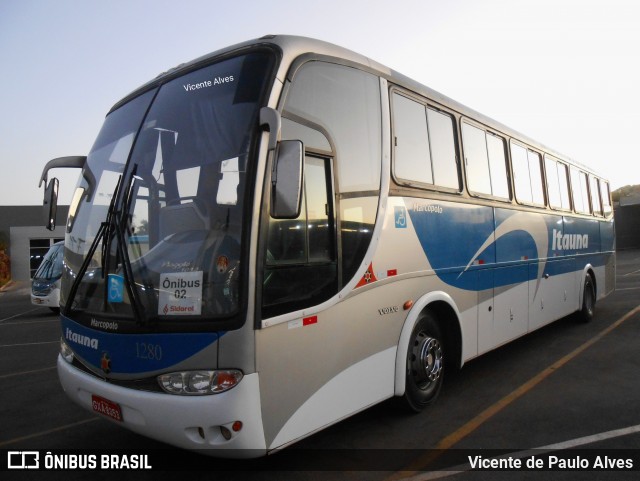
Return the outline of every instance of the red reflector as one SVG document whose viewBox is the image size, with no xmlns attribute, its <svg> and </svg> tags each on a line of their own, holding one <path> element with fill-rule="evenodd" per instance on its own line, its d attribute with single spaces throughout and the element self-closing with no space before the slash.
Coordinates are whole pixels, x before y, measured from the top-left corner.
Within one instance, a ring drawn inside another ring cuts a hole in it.
<svg viewBox="0 0 640 481">
<path fill-rule="evenodd" d="M 408 300 L 404 303 L 403 308 L 405 310 L 410 310 L 413 305 L 413 300 Z"/>
<path fill-rule="evenodd" d="M 240 421 L 235 421 L 232 426 L 232 428 L 234 432 L 238 432 L 242 429 L 243 425 L 244 424 Z"/>
<path fill-rule="evenodd" d="M 397 269 L 392 269 L 387 271 L 387 276 L 396 276 L 397 274 Z"/>
<path fill-rule="evenodd" d="M 303 326 L 305 326 L 318 323 L 317 322 L 317 316 L 310 316 L 312 317 L 303 318 Z"/>
<path fill-rule="evenodd" d="M 235 385 L 238 381 L 236 377 L 233 374 L 222 371 L 217 373 L 216 381 L 218 386 L 226 388 L 229 388 Z"/>
</svg>

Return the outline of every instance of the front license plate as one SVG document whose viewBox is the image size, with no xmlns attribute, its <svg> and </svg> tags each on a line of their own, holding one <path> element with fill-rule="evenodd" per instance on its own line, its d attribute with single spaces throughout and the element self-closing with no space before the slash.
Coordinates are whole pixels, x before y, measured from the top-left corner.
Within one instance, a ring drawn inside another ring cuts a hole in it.
<svg viewBox="0 0 640 481">
<path fill-rule="evenodd" d="M 93 411 L 118 421 L 123 421 L 121 408 L 118 404 L 111 401 L 102 397 L 96 395 L 92 395 L 92 405 Z"/>
</svg>

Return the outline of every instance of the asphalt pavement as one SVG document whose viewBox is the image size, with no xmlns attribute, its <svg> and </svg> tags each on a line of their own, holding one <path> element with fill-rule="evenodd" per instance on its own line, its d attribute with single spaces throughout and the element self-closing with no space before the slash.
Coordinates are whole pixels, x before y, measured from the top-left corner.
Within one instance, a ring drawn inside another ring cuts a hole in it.
<svg viewBox="0 0 640 481">
<path fill-rule="evenodd" d="M 214 475 L 191 471 L 191 479 L 360 479 L 377 480 L 450 478 L 455 480 L 496 479 L 637 479 L 640 472 L 640 300 L 640 250 L 618 252 L 617 291 L 597 304 L 594 321 L 580 325 L 571 315 L 468 363 L 457 375 L 446 380 L 437 404 L 417 416 L 402 413 L 392 400 L 373 407 L 320 432 L 275 455 L 256 463 L 221 460 L 184 452 L 125 430 L 111 421 L 92 415 L 73 404 L 60 389 L 55 368 L 60 336 L 58 317 L 47 308 L 30 305 L 28 283 L 14 283 L 0 293 L 0 452 L 29 450 L 55 450 L 109 452 L 115 449 L 131 452 L 152 449 L 188 470 L 190 462 L 214 471 Z M 530 459 L 533 452 L 548 464 L 553 456 L 575 459 L 583 449 L 587 456 L 605 455 L 622 461 L 635 459 L 632 469 L 560 468 L 550 471 L 541 469 L 475 470 L 458 460 L 476 456 Z M 114 471 L 77 472 L 65 471 L 75 479 L 113 479 Z M 117 477 L 129 479 L 157 478 L 158 472 L 144 473 L 120 472 Z M 9 471 L 13 479 L 30 479 L 25 472 Z M 57 480 L 61 473 L 38 472 Z M 440 470 L 452 452 L 451 464 Z"/>
</svg>

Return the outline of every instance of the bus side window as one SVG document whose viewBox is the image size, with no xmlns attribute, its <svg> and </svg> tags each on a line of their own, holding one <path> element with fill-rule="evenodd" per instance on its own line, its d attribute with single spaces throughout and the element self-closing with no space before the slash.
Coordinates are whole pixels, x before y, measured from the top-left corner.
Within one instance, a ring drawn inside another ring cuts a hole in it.
<svg viewBox="0 0 640 481">
<path fill-rule="evenodd" d="M 574 208 L 577 213 L 586 214 L 590 214 L 589 206 L 586 174 L 573 167 L 570 168 L 571 188 Z"/>
<path fill-rule="evenodd" d="M 608 182 L 606 182 L 600 179 L 599 182 L 604 214 L 607 218 L 613 211 L 611 203 L 610 191 Z"/>
<path fill-rule="evenodd" d="M 539 205 L 544 206 L 545 204 L 544 190 L 543 185 L 541 169 L 541 156 L 536 152 L 528 150 L 527 154 L 529 163 L 529 168 L 531 179 L 531 184 L 533 199 L 533 203 Z"/>
<path fill-rule="evenodd" d="M 545 154 L 545 172 L 547 180 L 547 191 L 550 207 L 557 209 L 570 210 L 571 207 L 569 197 L 567 169 L 566 165 Z"/>
<path fill-rule="evenodd" d="M 486 137 L 487 143 L 487 148 L 489 156 L 489 161 L 492 189 L 493 196 L 505 199 L 510 199 L 506 156 L 504 139 L 493 134 L 487 133 Z"/>
<path fill-rule="evenodd" d="M 560 191 L 561 203 L 562 208 L 566 210 L 570 210 L 571 208 L 569 192 L 569 182 L 568 178 L 567 167 L 565 163 L 558 162 L 558 175 Z"/>
<path fill-rule="evenodd" d="M 405 184 L 432 187 L 442 187 L 459 191 L 460 185 L 459 180 L 453 120 L 451 116 L 419 102 L 394 92 L 392 96 L 394 149 L 393 175 L 397 182 Z"/>
<path fill-rule="evenodd" d="M 393 97 L 394 121 L 394 144 L 395 148 L 394 169 L 394 176 L 401 181 L 416 182 L 424 184 L 433 184 L 433 177 L 426 111 L 425 106 L 419 103 L 395 93 Z"/>
<path fill-rule="evenodd" d="M 533 203 L 533 198 L 529 171 L 529 167 L 526 149 L 518 144 L 511 142 L 511 154 L 513 167 L 515 188 L 515 195 L 518 202 L 523 203 Z"/>
<path fill-rule="evenodd" d="M 467 185 L 470 192 L 478 194 L 484 194 L 491 195 L 492 191 L 491 186 L 491 179 L 489 171 L 489 165 L 485 131 L 469 124 L 463 122 L 462 126 L 463 144 L 466 172 Z"/>
<path fill-rule="evenodd" d="M 600 196 L 598 183 L 598 179 L 590 175 L 590 189 L 592 208 L 594 215 L 598 216 L 602 216 L 602 206 Z"/>
<path fill-rule="evenodd" d="M 465 150 L 465 161 L 468 187 L 471 192 L 484 195 L 489 195 L 504 199 L 509 199 L 509 192 L 504 142 L 502 138 L 463 121 L 462 127 L 463 137 L 463 146 Z"/>
<path fill-rule="evenodd" d="M 545 206 L 545 201 L 541 169 L 541 158 L 539 154 L 511 141 L 510 146 L 513 165 L 516 200 L 521 203 L 535 204 L 541 206 Z"/>
<path fill-rule="evenodd" d="M 434 184 L 438 186 L 459 190 L 460 188 L 453 121 L 452 117 L 447 114 L 433 109 L 429 107 L 427 110 L 427 115 L 429 131 L 429 140 L 432 156 Z"/>
</svg>

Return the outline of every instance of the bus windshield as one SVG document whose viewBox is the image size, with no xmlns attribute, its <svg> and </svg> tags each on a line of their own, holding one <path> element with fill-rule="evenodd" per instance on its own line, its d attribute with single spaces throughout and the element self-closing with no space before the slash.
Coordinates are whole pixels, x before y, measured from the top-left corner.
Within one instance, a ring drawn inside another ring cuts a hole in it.
<svg viewBox="0 0 640 481">
<path fill-rule="evenodd" d="M 65 272 L 62 285 L 62 305 L 70 304 L 65 312 L 93 317 L 101 315 L 141 321 L 178 321 L 222 319 L 238 314 L 241 298 L 241 268 L 244 236 L 243 227 L 244 209 L 251 205 L 246 198 L 259 110 L 270 77 L 273 55 L 263 50 L 227 59 L 175 78 L 137 97 L 110 113 L 89 155 L 70 209 L 66 235 Z"/>
<path fill-rule="evenodd" d="M 63 245 L 61 242 L 52 246 L 46 254 L 42 262 L 33 277 L 33 280 L 56 280 L 60 278 L 62 273 L 62 267 Z"/>
</svg>

